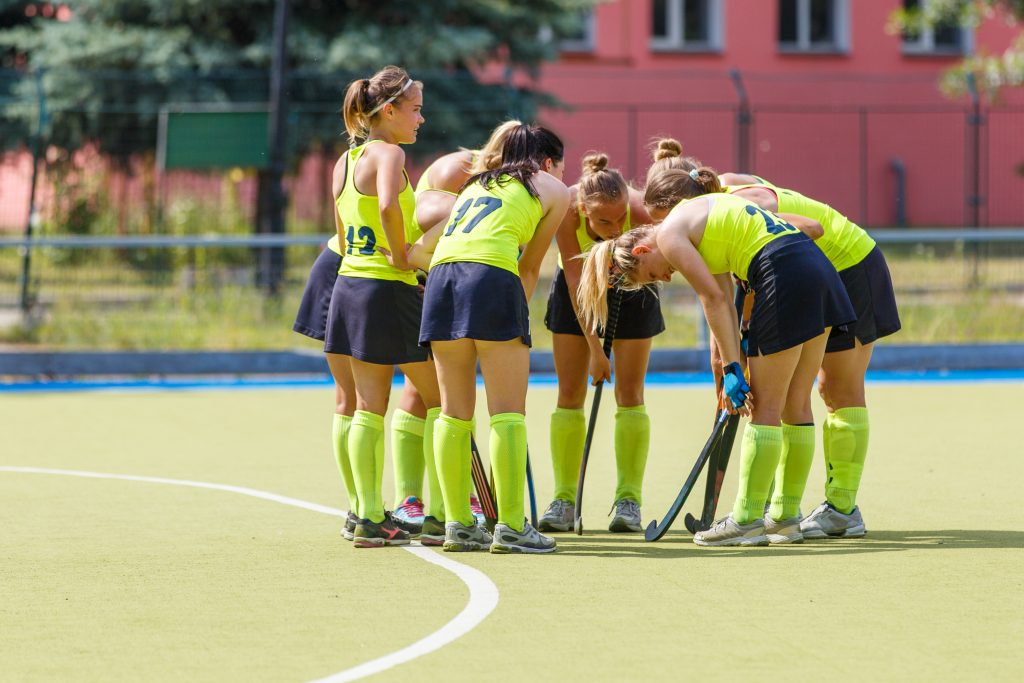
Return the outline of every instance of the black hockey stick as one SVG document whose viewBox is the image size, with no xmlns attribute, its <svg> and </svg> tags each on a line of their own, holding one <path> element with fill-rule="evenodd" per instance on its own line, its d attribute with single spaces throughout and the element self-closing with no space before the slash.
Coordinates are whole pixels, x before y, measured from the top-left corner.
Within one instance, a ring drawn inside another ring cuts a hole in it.
<svg viewBox="0 0 1024 683">
<path fill-rule="evenodd" d="M 730 417 L 723 435 L 711 456 L 706 484 L 704 504 L 699 522 L 690 512 L 686 514 L 684 521 L 686 528 L 692 533 L 707 530 L 714 521 L 716 511 L 725 474 L 731 454 L 739 421 L 739 414 Z M 737 292 L 736 306 L 740 321 L 741 345 L 746 340 L 754 301 L 754 292 L 741 284 Z"/>
<path fill-rule="evenodd" d="M 707 530 L 713 522 L 724 478 L 733 447 L 740 418 L 738 413 L 729 417 L 722 436 L 717 443 L 710 458 L 704 504 L 701 517 L 698 521 L 690 512 L 685 515 L 684 522 L 686 527 L 690 533 Z"/>
<path fill-rule="evenodd" d="M 529 497 L 531 521 L 531 524 L 535 529 L 538 523 L 537 518 L 537 510 L 535 490 L 531 463 L 528 450 L 527 449 L 526 469 L 528 493 Z"/>
<path fill-rule="evenodd" d="M 603 379 L 597 384 L 592 405 L 579 473 L 574 512 L 574 530 L 577 535 L 582 535 L 583 531 L 582 520 L 582 501 L 586 471 L 604 385 Z M 621 292 L 616 289 L 611 289 L 608 294 L 608 319 L 605 326 L 603 348 L 606 358 L 610 358 L 621 301 Z"/>
<path fill-rule="evenodd" d="M 727 410 L 722 409 L 712 431 L 711 435 L 701 451 L 691 471 L 679 493 L 660 523 L 653 519 L 645 530 L 645 540 L 651 542 L 659 540 L 667 531 L 674 521 L 687 499 L 708 459 L 711 452 L 723 433 L 729 414 Z"/>
<path fill-rule="evenodd" d="M 471 452 L 472 456 L 471 467 L 471 476 L 484 514 L 486 527 L 492 532 L 497 521 L 497 509 L 493 490 L 489 482 L 474 438 L 471 435 Z"/>
</svg>

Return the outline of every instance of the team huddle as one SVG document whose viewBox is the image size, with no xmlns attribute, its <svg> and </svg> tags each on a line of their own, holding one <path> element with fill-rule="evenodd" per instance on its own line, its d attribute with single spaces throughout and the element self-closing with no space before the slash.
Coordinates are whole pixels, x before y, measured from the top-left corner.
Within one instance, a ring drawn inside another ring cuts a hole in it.
<svg viewBox="0 0 1024 683">
<path fill-rule="evenodd" d="M 423 85 L 394 65 L 349 85 L 342 110 L 352 147 L 336 162 L 332 184 L 337 232 L 312 268 L 294 329 L 322 341 L 337 390 L 332 442 L 350 505 L 342 535 L 360 548 L 407 544 L 411 538 L 452 551 L 489 550 L 494 553 L 542 553 L 556 550 L 550 533 L 572 530 L 588 425 L 583 410 L 588 384 L 611 380 L 614 365 L 616 490 L 610 531 L 638 533 L 651 424 L 644 405 L 644 383 L 653 337 L 665 330 L 656 287 L 678 271 L 697 292 L 710 329 L 712 365 L 721 409 L 749 417 L 741 440 L 738 495 L 730 513 L 693 536 L 701 546 L 754 546 L 816 538 L 864 536 L 866 529 L 856 499 L 868 446 L 869 424 L 863 384 L 874 341 L 901 328 L 885 258 L 867 233 L 826 204 L 753 175 L 717 172 L 688 156 L 673 138 L 658 141 L 643 190 L 632 188 L 600 152 L 586 155 L 578 185 L 563 185 L 563 143 L 548 128 L 509 121 L 498 126 L 482 149 L 448 153 L 426 168 L 413 190 L 400 145 L 414 144 L 422 118 Z M 559 397 L 549 425 L 554 495 L 535 527 L 526 519 L 524 493 L 528 463 L 525 413 L 531 336 L 528 304 L 553 239 L 560 253 L 544 321 L 552 336 Z M 478 365 L 486 391 L 496 524 L 490 530 L 474 487 L 473 459 Z M 816 448 L 811 394 L 815 379 L 829 413 L 822 427 L 827 476 L 824 501 L 805 518 L 799 510 Z M 395 365 L 406 378 L 390 427 L 395 509 L 386 511 L 382 492 L 385 424 Z"/>
</svg>

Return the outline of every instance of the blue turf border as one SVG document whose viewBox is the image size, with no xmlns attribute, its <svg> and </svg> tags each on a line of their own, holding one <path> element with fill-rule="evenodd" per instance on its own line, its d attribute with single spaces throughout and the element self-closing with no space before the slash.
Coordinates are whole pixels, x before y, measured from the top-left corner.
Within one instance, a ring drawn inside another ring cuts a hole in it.
<svg viewBox="0 0 1024 683">
<path fill-rule="evenodd" d="M 179 378 L 111 380 L 89 379 L 76 380 L 0 382 L 0 393 L 47 393 L 105 391 L 143 391 L 241 390 L 326 387 L 333 386 L 328 376 L 307 377 L 253 378 Z M 868 383 L 964 383 L 987 382 L 1024 382 L 1024 369 L 1009 370 L 963 371 L 870 371 L 867 376 Z M 648 373 L 647 385 L 664 387 L 679 386 L 710 385 L 712 379 L 710 373 Z M 553 386 L 558 384 L 553 374 L 537 374 L 531 377 L 531 386 Z M 395 386 L 400 386 L 400 380 L 396 380 Z"/>
</svg>

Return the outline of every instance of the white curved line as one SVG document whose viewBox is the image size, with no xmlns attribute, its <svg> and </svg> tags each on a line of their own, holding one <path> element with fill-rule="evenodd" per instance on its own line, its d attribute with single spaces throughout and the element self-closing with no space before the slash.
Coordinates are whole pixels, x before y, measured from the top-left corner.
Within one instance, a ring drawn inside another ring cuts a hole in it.
<svg viewBox="0 0 1024 683">
<path fill-rule="evenodd" d="M 451 560 L 421 546 L 402 546 L 410 553 L 455 574 L 470 589 L 469 601 L 463 610 L 440 629 L 400 650 L 320 679 L 311 683 L 341 683 L 355 680 L 381 672 L 439 649 L 464 635 L 481 623 L 496 608 L 498 601 L 498 588 L 483 572 Z M 231 492 L 338 517 L 346 517 L 344 511 L 310 502 L 249 488 L 223 484 L 166 478 L 30 467 L 0 466 L 0 471 L 20 473 L 51 474 L 89 478 L 121 480 L 182 486 Z"/>
</svg>

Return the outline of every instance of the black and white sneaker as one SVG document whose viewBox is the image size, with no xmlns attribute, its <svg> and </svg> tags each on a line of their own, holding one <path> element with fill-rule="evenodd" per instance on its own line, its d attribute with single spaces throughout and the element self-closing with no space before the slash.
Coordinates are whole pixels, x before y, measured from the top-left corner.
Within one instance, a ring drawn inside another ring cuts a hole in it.
<svg viewBox="0 0 1024 683">
<path fill-rule="evenodd" d="M 354 537 L 355 528 L 360 519 L 351 511 L 348 511 L 345 523 L 340 532 L 343 538 L 348 541 L 352 541 Z"/>
</svg>

